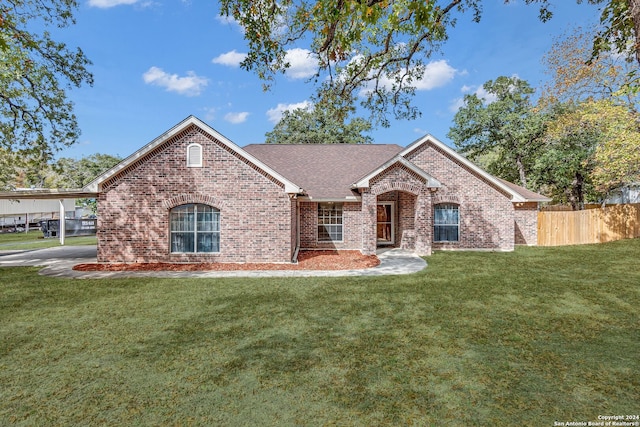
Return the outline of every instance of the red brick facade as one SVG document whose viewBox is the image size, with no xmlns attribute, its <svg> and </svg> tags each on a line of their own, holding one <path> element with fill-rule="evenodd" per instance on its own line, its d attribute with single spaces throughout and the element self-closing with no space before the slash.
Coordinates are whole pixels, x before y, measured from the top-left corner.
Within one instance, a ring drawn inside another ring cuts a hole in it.
<svg viewBox="0 0 640 427">
<path fill-rule="evenodd" d="M 408 155 L 408 159 L 419 167 L 427 171 L 443 184 L 433 195 L 432 204 L 445 203 L 459 204 L 460 220 L 459 242 L 433 243 L 433 249 L 483 249 L 514 250 L 514 206 L 507 195 L 480 176 L 471 171 L 457 160 L 431 144 L 424 144 Z"/>
<path fill-rule="evenodd" d="M 537 245 L 537 232 L 538 210 L 538 203 L 528 202 L 530 203 L 515 203 L 515 244 L 520 245 Z"/>
<path fill-rule="evenodd" d="M 105 185 L 98 201 L 98 262 L 290 262 L 295 242 L 291 241 L 295 208 L 282 187 L 214 139 L 193 125 L 130 166 Z M 186 203 L 206 203 L 220 210 L 220 252 L 199 254 L 171 254 L 169 248 L 169 213 L 171 208 Z M 186 167 L 186 149 L 191 142 L 202 145 L 203 167 Z"/>
<path fill-rule="evenodd" d="M 377 204 L 385 201 L 393 206 L 393 246 L 412 250 L 426 256 L 434 249 L 468 249 L 513 250 L 515 244 L 537 244 L 537 202 L 513 202 L 510 190 L 448 149 L 429 140 L 410 146 L 357 184 L 352 190 L 353 196 L 329 201 L 342 205 L 342 240 L 333 242 L 318 242 L 318 202 L 281 175 L 210 129 L 188 122 L 145 148 L 145 152 L 131 157 L 99 179 L 98 218 L 98 262 L 290 262 L 297 250 L 330 249 L 359 250 L 366 254 L 375 253 L 377 246 Z M 213 253 L 172 253 L 170 249 L 170 210 L 186 204 L 203 204 L 219 209 L 220 227 L 220 251 Z M 434 207 L 442 203 L 457 205 L 459 214 L 459 240 L 454 242 L 434 242 Z M 202 148 L 202 166 L 187 167 L 187 146 L 198 143 Z"/>
</svg>

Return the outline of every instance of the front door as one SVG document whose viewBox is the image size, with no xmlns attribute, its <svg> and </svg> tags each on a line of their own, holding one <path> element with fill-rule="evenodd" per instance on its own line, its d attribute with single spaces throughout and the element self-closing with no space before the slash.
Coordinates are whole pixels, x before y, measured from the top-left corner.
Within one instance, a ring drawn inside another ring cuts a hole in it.
<svg viewBox="0 0 640 427">
<path fill-rule="evenodd" d="M 377 245 L 390 245 L 394 244 L 395 235 L 394 234 L 394 204 L 391 202 L 380 202 L 377 206 Z"/>
</svg>

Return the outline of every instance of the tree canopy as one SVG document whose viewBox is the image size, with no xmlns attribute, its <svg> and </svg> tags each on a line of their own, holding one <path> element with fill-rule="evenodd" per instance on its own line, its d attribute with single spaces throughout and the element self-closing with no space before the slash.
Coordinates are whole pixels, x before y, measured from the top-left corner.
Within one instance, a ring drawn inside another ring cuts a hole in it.
<svg viewBox="0 0 640 427">
<path fill-rule="evenodd" d="M 545 140 L 545 149 L 537 158 L 537 181 L 545 190 L 549 190 L 558 201 L 568 201 L 575 207 L 582 204 L 583 198 L 599 193 L 603 195 L 617 186 L 638 180 L 640 145 L 640 125 L 638 113 L 638 92 L 626 90 L 634 84 L 634 77 L 630 70 L 631 63 L 624 58 L 611 52 L 592 58 L 591 48 L 595 30 L 577 30 L 555 43 L 543 62 L 552 78 L 543 89 L 537 108 L 547 110 L 549 119 Z"/>
<path fill-rule="evenodd" d="M 586 103 L 583 107 L 583 122 L 588 125 L 599 129 L 602 136 L 600 142 L 597 146 L 594 155 L 594 165 L 593 180 L 599 190 L 605 193 L 621 185 L 640 181 L 640 114 L 630 111 L 625 106 L 617 105 L 610 100 L 602 100 Z"/>
<path fill-rule="evenodd" d="M 533 168 L 531 175 L 532 187 L 552 198 L 555 203 L 569 203 L 574 211 L 584 208 L 584 203 L 589 199 L 594 202 L 597 198 L 593 185 L 594 152 L 603 135 L 598 127 L 590 125 L 584 122 L 582 104 L 567 103 L 555 103 L 545 117 L 546 128 L 543 138 L 543 143 L 534 155 Z"/>
<path fill-rule="evenodd" d="M 364 90 L 364 105 L 370 109 L 376 123 L 388 125 L 387 111 L 392 110 L 398 118 L 414 118 L 420 113 L 409 102 L 415 90 L 414 82 L 421 78 L 425 65 L 424 60 L 433 53 L 447 37 L 447 28 L 454 24 L 453 11 L 471 10 L 478 20 L 480 13 L 480 0 L 459 0 L 447 1 L 441 6 L 432 1 L 382 0 L 361 1 L 357 0 L 335 0 L 311 2 L 290 0 L 221 0 L 221 14 L 235 18 L 243 27 L 250 51 L 241 66 L 254 72 L 268 84 L 289 66 L 285 59 L 286 49 L 308 40 L 318 66 L 319 98 L 325 91 L 339 94 L 333 101 L 339 101 L 344 105 L 351 105 L 360 93 Z"/>
<path fill-rule="evenodd" d="M 371 143 L 373 138 L 365 133 L 370 131 L 372 126 L 369 122 L 361 118 L 354 118 L 349 121 L 345 118 L 327 106 L 321 105 L 315 105 L 308 108 L 297 109 L 293 111 L 285 111 L 281 119 L 271 132 L 266 133 L 266 143 L 274 144 L 334 144 L 339 143 L 358 144 Z"/>
<path fill-rule="evenodd" d="M 27 155 L 44 152 L 50 154 L 75 142 L 80 133 L 71 103 L 67 97 L 65 89 L 93 83 L 93 77 L 87 68 L 91 63 L 79 48 L 73 49 L 61 42 L 54 41 L 46 28 L 53 26 L 62 28 L 74 23 L 73 12 L 77 5 L 75 0 L 4 0 L 0 8 L 0 147 L 9 150 L 18 150 Z M 38 33 L 29 28 L 45 29 Z"/>
<path fill-rule="evenodd" d="M 52 166 L 54 173 L 47 186 L 61 188 L 82 188 L 102 173 L 114 166 L 121 161 L 120 157 L 107 154 L 96 153 L 82 158 L 78 160 L 73 158 L 64 157 L 57 160 Z"/>
<path fill-rule="evenodd" d="M 533 110 L 531 100 L 534 90 L 527 82 L 516 77 L 501 76 L 494 81 L 488 81 L 483 86 L 490 99 L 482 99 L 475 94 L 465 95 L 465 105 L 461 107 L 454 117 L 454 123 L 447 135 L 462 152 L 474 161 L 480 156 L 491 154 L 490 160 L 486 165 L 488 171 L 510 181 L 517 182 L 528 188 L 528 175 L 532 167 L 534 156 L 532 155 L 541 145 L 545 126 L 543 116 Z"/>
<path fill-rule="evenodd" d="M 633 78 L 630 72 L 637 67 L 623 57 L 609 53 L 603 53 L 596 58 L 592 58 L 592 41 L 597 34 L 594 29 L 574 28 L 562 37 L 556 40 L 547 54 L 543 57 L 542 62 L 546 73 L 550 78 L 543 86 L 539 103 L 541 107 L 547 107 L 557 103 L 570 103 L 577 104 L 586 100 L 615 98 L 620 103 L 624 103 L 631 110 L 635 110 L 638 100 L 638 94 L 624 89 L 633 84 Z"/>
<path fill-rule="evenodd" d="M 322 0 L 312 1 L 290 0 L 220 0 L 222 16 L 233 17 L 243 28 L 249 51 L 241 67 L 258 74 L 268 88 L 278 74 L 290 67 L 286 60 L 287 49 L 308 45 L 317 64 L 317 96 L 320 100 L 327 94 L 338 94 L 332 99 L 338 108 L 351 106 L 359 100 L 371 113 L 370 121 L 375 125 L 389 126 L 391 113 L 396 119 L 414 119 L 421 114 L 412 103 L 417 83 L 423 76 L 427 60 L 440 49 L 460 16 L 465 15 L 476 22 L 481 19 L 483 0 Z M 576 0 L 577 3 L 606 4 L 602 14 L 603 30 L 595 35 L 592 52 L 595 58 L 602 51 L 620 49 L 622 42 L 628 43 L 630 37 L 637 35 L 633 27 L 638 14 L 635 4 L 640 0 Z M 541 21 L 548 21 L 553 15 L 553 0 L 524 0 L 528 4 L 537 4 Z M 515 0 L 503 0 L 507 3 Z"/>
</svg>

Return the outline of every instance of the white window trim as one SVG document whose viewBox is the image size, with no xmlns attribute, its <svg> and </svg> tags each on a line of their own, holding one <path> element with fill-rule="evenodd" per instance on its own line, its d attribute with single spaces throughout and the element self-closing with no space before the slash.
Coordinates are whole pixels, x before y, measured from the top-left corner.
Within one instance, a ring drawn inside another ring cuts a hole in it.
<svg viewBox="0 0 640 427">
<path fill-rule="evenodd" d="M 203 205 L 208 206 L 217 210 L 218 216 L 219 228 L 217 232 L 211 232 L 218 235 L 218 251 L 206 252 L 199 252 L 197 249 L 197 243 L 194 246 L 194 251 L 192 252 L 172 251 L 171 244 L 173 237 L 171 236 L 175 233 L 182 233 L 179 231 L 175 231 L 171 229 L 171 214 L 173 209 L 184 205 L 175 206 L 175 207 L 169 210 L 169 254 L 176 254 L 180 255 L 185 254 L 190 254 L 207 255 L 212 254 L 217 255 L 221 253 L 222 243 L 222 234 L 221 225 L 222 217 L 220 209 L 213 206 L 208 205 L 200 203 L 186 203 L 188 204 L 199 205 Z M 192 232 L 194 235 L 194 242 L 197 242 L 197 238 L 197 234 L 201 232 L 197 228 L 197 206 L 194 217 L 194 229 Z"/>
<path fill-rule="evenodd" d="M 319 224 L 318 211 L 321 205 L 334 204 L 334 203 L 325 202 L 318 202 L 316 212 L 316 242 L 320 244 L 333 243 L 340 243 L 344 242 L 344 205 L 341 203 L 335 203 L 340 205 L 341 205 L 342 221 L 340 225 L 341 229 L 341 240 L 320 240 L 318 232 L 318 228 L 323 224 Z M 334 224 L 337 225 L 339 224 Z"/>
<path fill-rule="evenodd" d="M 192 143 L 187 146 L 186 153 L 187 168 L 188 167 L 202 167 L 203 163 L 203 152 L 202 145 L 201 145 L 197 143 Z M 198 148 L 199 156 L 199 162 L 192 162 L 191 150 L 193 146 Z"/>
</svg>

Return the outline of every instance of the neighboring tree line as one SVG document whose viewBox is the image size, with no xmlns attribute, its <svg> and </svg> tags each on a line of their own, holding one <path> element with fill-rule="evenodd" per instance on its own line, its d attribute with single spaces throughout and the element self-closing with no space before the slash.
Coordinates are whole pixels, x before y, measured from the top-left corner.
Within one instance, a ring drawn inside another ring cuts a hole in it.
<svg viewBox="0 0 640 427">
<path fill-rule="evenodd" d="M 581 209 L 585 202 L 602 202 L 609 191 L 623 184 L 640 181 L 640 117 L 637 110 L 637 92 L 629 89 L 633 76 L 628 69 L 629 63 L 618 55 L 604 54 L 592 60 L 589 40 L 594 36 L 588 31 L 576 30 L 568 38 L 556 42 L 544 61 L 551 78 L 534 104 L 532 97 L 534 90 L 527 82 L 516 77 L 501 77 L 485 83 L 482 92 L 465 96 L 464 105 L 457 113 L 448 135 L 465 155 L 495 175 L 553 198 L 555 203 L 568 203 L 575 209 Z"/>
<path fill-rule="evenodd" d="M 46 188 L 77 189 L 82 188 L 102 173 L 114 166 L 121 161 L 121 157 L 99 153 L 77 159 L 64 157 L 52 162 L 44 162 L 38 163 L 31 161 L 25 162 L 16 157 L 13 159 L 17 162 L 10 166 L 14 174 L 3 182 L 5 188 Z M 96 211 L 96 199 L 79 199 L 77 203 L 88 207 Z"/>
</svg>

